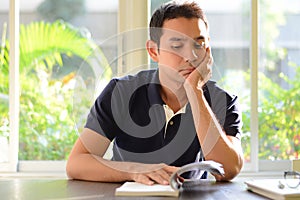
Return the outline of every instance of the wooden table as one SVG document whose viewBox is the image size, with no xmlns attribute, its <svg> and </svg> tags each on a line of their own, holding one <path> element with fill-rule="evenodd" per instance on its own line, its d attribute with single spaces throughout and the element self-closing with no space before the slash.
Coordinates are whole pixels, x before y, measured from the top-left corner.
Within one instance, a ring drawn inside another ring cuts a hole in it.
<svg viewBox="0 0 300 200">
<path fill-rule="evenodd" d="M 13 200 L 17 199 L 26 200 L 39 200 L 43 199 L 50 200 L 79 200 L 106 199 L 104 200 L 113 199 L 118 199 L 122 200 L 131 199 L 129 200 L 138 199 L 149 199 L 153 200 L 164 199 L 193 199 L 198 200 L 202 199 L 231 200 L 246 200 L 251 199 L 258 200 L 267 199 L 246 190 L 246 185 L 242 182 L 237 182 L 237 181 L 222 183 L 218 183 L 208 188 L 203 188 L 198 190 L 186 192 L 182 192 L 178 198 L 170 197 L 118 197 L 114 196 L 115 189 L 122 184 L 116 183 L 106 183 L 70 180 L 66 179 L 54 179 L 22 178 L 6 178 L 4 179 L 0 179 L 0 200 Z"/>
</svg>

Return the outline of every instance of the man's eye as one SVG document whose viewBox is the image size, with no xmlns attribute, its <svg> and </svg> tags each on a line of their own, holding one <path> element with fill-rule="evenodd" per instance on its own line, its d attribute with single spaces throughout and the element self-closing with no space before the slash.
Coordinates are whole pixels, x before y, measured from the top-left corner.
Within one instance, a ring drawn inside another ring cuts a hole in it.
<svg viewBox="0 0 300 200">
<path fill-rule="evenodd" d="M 179 49 L 183 47 L 184 46 L 180 43 L 173 43 L 171 46 L 172 49 Z"/>
</svg>

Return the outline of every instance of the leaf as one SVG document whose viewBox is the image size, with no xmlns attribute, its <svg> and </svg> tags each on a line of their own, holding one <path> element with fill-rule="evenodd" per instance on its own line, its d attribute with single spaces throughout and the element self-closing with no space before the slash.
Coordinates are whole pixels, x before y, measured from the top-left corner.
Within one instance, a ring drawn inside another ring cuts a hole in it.
<svg viewBox="0 0 300 200">
<path fill-rule="evenodd" d="M 84 35 L 80 33 L 80 30 L 75 28 L 69 24 L 64 22 L 60 20 L 53 23 L 39 22 L 33 22 L 27 25 L 20 25 L 20 64 L 21 62 L 20 70 L 30 67 L 35 66 L 43 60 L 46 64 L 48 69 L 51 70 L 56 63 L 60 66 L 63 66 L 62 55 L 63 54 L 70 56 L 76 55 L 84 60 L 93 54 L 95 48 L 98 48 L 96 44 L 92 42 L 90 38 L 84 37 Z"/>
</svg>

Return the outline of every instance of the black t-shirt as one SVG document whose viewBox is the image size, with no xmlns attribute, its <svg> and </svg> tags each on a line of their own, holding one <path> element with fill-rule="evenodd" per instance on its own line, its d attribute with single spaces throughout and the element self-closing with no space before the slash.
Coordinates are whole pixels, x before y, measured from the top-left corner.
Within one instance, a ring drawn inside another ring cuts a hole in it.
<svg viewBox="0 0 300 200">
<path fill-rule="evenodd" d="M 113 156 L 112 160 L 148 163 L 165 163 L 169 165 L 180 166 L 203 159 L 201 152 L 201 148 L 197 137 L 193 121 L 191 109 L 188 102 L 185 113 L 175 115 L 168 123 L 166 128 L 166 115 L 163 107 L 164 103 L 160 95 L 160 83 L 158 77 L 158 70 L 146 70 L 133 75 L 112 79 L 97 99 L 94 104 L 89 113 L 85 127 L 95 131 L 113 141 L 114 139 Z M 216 86 L 215 82 L 208 81 L 203 89 L 205 97 L 216 117 L 227 135 L 231 135 L 240 138 L 242 122 L 236 96 L 229 95 L 227 92 Z"/>
</svg>

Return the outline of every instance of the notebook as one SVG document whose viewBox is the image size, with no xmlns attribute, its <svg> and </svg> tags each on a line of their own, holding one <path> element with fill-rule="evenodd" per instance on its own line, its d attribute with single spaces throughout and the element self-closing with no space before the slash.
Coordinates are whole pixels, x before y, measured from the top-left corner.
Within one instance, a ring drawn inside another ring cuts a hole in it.
<svg viewBox="0 0 300 200">
<path fill-rule="evenodd" d="M 115 194 L 117 196 L 169 196 L 178 197 L 179 195 L 179 191 L 177 190 L 171 189 L 173 188 L 169 185 L 163 185 L 157 184 L 151 185 L 147 185 L 135 182 L 125 182 L 123 185 L 116 189 Z"/>
<path fill-rule="evenodd" d="M 256 180 L 250 180 L 245 182 L 246 185 L 248 190 L 263 196 L 276 200 L 299 200 L 300 198 L 300 185 L 298 188 L 294 189 L 290 188 L 286 185 L 285 184 L 285 180 L 283 179 L 258 179 Z M 281 185 L 284 187 L 279 187 Z"/>
</svg>

